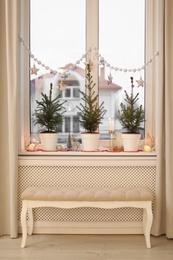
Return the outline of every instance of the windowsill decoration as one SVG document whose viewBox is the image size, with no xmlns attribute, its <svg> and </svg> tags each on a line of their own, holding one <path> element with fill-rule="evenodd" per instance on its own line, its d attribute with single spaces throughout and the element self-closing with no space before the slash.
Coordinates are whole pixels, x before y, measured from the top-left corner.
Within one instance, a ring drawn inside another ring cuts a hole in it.
<svg viewBox="0 0 173 260">
<path fill-rule="evenodd" d="M 122 137 L 121 133 L 118 133 L 116 136 L 116 138 L 114 144 L 114 151 L 120 152 L 123 151 L 123 144 Z"/>
<path fill-rule="evenodd" d="M 134 90 L 133 77 L 131 77 L 131 91 L 130 95 L 128 94 L 126 90 L 125 91 L 125 97 L 124 101 L 127 103 L 123 104 L 123 103 L 120 104 L 121 110 L 117 111 L 119 112 L 119 120 L 123 127 L 123 129 L 127 130 L 127 133 L 122 132 L 122 136 L 124 151 L 138 151 L 139 141 L 141 136 L 140 131 L 144 129 L 141 125 L 145 120 L 145 116 L 144 111 L 141 104 L 138 107 L 137 103 L 139 94 L 138 92 L 134 97 L 133 88 Z"/>
<path fill-rule="evenodd" d="M 34 60 L 34 66 L 30 68 L 31 74 L 35 74 L 36 75 L 39 70 L 40 69 L 36 67 L 35 63 L 44 68 L 51 74 L 57 75 L 62 79 L 66 79 L 70 74 L 70 70 L 72 71 L 76 69 L 79 64 L 84 60 L 86 60 L 84 63 L 86 66 L 89 62 L 91 54 L 93 54 L 93 59 L 97 61 L 99 65 L 103 65 L 107 67 L 112 71 L 116 71 L 116 72 L 120 71 L 125 73 L 130 72 L 134 73 L 139 72 L 146 69 L 147 66 L 154 61 L 155 57 L 159 55 L 158 51 L 154 53 L 154 54 L 145 64 L 138 68 L 122 68 L 115 66 L 114 66 L 107 61 L 106 60 L 99 52 L 96 48 L 88 48 L 84 54 L 75 62 L 70 63 L 73 64 L 69 69 L 65 70 L 62 72 L 49 67 L 49 66 L 45 64 L 34 55 L 27 45 L 24 40 L 20 35 L 19 39 L 21 43 L 24 47 L 30 57 L 30 58 Z M 113 78 L 110 71 L 110 73 L 108 76 L 108 85 L 111 84 Z M 142 77 L 138 80 L 139 87 L 142 81 L 143 83 Z"/>
<path fill-rule="evenodd" d="M 66 100 L 61 103 L 60 102 L 60 98 L 61 96 L 59 91 L 59 93 L 53 100 L 52 97 L 52 91 L 53 85 L 51 82 L 50 86 L 49 95 L 48 97 L 46 94 L 41 93 L 42 97 L 41 101 L 36 100 L 37 106 L 35 110 L 34 117 L 34 125 L 38 124 L 41 128 L 40 137 L 42 143 L 43 149 L 44 150 L 56 150 L 57 146 L 58 134 L 58 126 L 62 124 L 63 120 L 63 115 L 66 111 L 63 105 L 66 101 Z"/>
<path fill-rule="evenodd" d="M 39 142 L 33 134 L 31 134 L 31 136 L 26 140 L 25 145 L 25 150 L 28 151 L 34 151 L 38 148 L 39 144 Z"/>
<path fill-rule="evenodd" d="M 114 127 L 114 122 L 110 117 L 109 122 L 110 120 L 109 125 L 109 150 L 112 151 L 114 150 L 115 141 L 114 138 L 115 130 L 114 129 L 115 125 Z"/>
<path fill-rule="evenodd" d="M 82 128 L 85 129 L 85 132 L 81 133 L 82 143 L 83 150 L 88 151 L 96 151 L 98 147 L 99 143 L 100 134 L 98 131 L 99 124 L 101 124 L 101 120 L 102 120 L 106 112 L 104 108 L 104 102 L 102 102 L 99 106 L 98 101 L 98 94 L 96 94 L 94 89 L 95 85 L 95 83 L 93 83 L 91 72 L 91 65 L 89 62 L 86 66 L 86 83 L 85 88 L 86 88 L 85 92 L 81 91 L 82 90 L 79 91 L 82 96 L 82 98 L 81 98 L 84 102 L 84 104 L 80 102 L 80 106 L 81 107 L 77 106 L 79 118 L 79 122 Z"/>
<path fill-rule="evenodd" d="M 137 73 L 143 70 L 145 70 L 148 65 L 151 64 L 159 54 L 158 50 L 145 64 L 138 68 L 121 68 L 113 65 L 108 62 L 99 52 L 96 48 L 89 48 L 74 62 L 68 62 L 72 64 L 68 69 L 56 70 L 52 68 L 45 64 L 34 55 L 21 36 L 18 37 L 25 50 L 33 61 L 33 65 L 29 69 L 31 74 L 36 75 L 40 73 L 40 69 L 41 67 L 48 71 L 51 74 L 56 75 L 60 78 L 58 87 L 59 91 L 65 90 L 66 86 L 63 81 L 70 75 L 70 71 L 76 70 L 77 66 L 82 62 L 86 65 L 87 71 L 87 77 L 86 75 L 87 82 L 86 89 L 89 94 L 89 90 L 94 92 L 92 89 L 95 85 L 92 81 L 92 76 L 90 75 L 91 69 L 91 60 L 96 61 L 98 65 L 103 66 L 110 68 L 110 72 L 108 76 L 108 85 L 112 83 L 112 78 L 111 71 L 127 73 L 128 72 Z M 143 128 L 139 125 L 145 121 L 142 106 L 136 107 L 136 103 L 138 99 L 138 94 L 133 98 L 133 79 L 131 76 L 131 95 L 128 95 L 126 91 L 125 92 L 126 97 L 125 100 L 128 104 L 127 106 L 121 103 L 120 123 L 128 130 L 128 135 L 125 137 L 129 137 L 129 132 L 134 133 Z M 100 134 L 98 132 L 98 127 L 102 120 L 105 113 L 103 103 L 99 108 L 97 102 L 98 96 L 97 94 L 92 101 L 84 92 L 80 92 L 83 96 L 83 101 L 85 101 L 85 106 L 78 107 L 81 120 L 80 124 L 87 132 L 91 132 L 84 126 L 84 121 L 88 121 L 91 116 L 91 109 L 89 113 L 90 104 L 87 102 L 93 102 L 92 104 L 94 113 L 97 113 L 98 120 L 96 130 L 92 131 L 96 136 L 96 131 L 100 138 Z M 110 137 L 110 143 L 109 148 L 114 151 L 114 146 L 118 147 L 118 150 L 122 151 L 122 144 L 116 144 L 122 142 L 119 140 L 114 140 L 114 130 L 109 131 Z M 121 138 L 123 139 L 123 145 L 124 151 L 137 151 L 138 148 L 136 143 L 135 148 L 127 148 L 124 144 L 124 140 L 125 134 L 123 133 Z M 143 80 L 141 76 L 139 80 L 136 80 L 138 87 L 143 86 L 145 82 Z M 138 125 L 138 129 L 134 130 L 128 129 L 128 121 L 130 126 L 131 122 L 132 125 Z M 73 108 L 72 104 L 67 104 L 67 109 L 70 109 L 71 112 Z M 35 116 L 41 112 L 41 107 L 35 111 Z M 130 112 L 133 117 L 134 122 L 132 123 L 132 120 L 129 121 Z M 28 149 L 35 150 L 36 146 L 33 147 L 28 147 Z M 96 119 L 92 116 L 92 126 L 95 124 L 93 120 Z M 41 106 L 41 102 L 36 101 L 38 106 Z M 38 119 L 37 117 L 34 124 L 38 124 Z M 140 138 L 140 134 L 138 132 L 138 142 Z M 56 145 L 54 149 L 47 149 L 50 150 L 56 150 Z M 79 149 L 79 147 L 75 146 L 75 149 Z M 45 97 L 42 92 L 43 99 Z M 125 121 L 123 118 L 127 117 Z M 38 76 L 39 80 L 41 77 Z M 96 105 L 94 108 L 94 103 Z M 83 133 L 80 135 L 83 136 Z M 64 113 L 63 111 L 61 115 Z M 86 142 L 88 143 L 88 139 Z M 87 150 L 90 148 L 86 148 Z M 90 149 L 93 150 L 94 148 Z M 84 140 L 83 143 L 84 146 Z"/>
<path fill-rule="evenodd" d="M 155 145 L 154 140 L 149 134 L 148 132 L 144 140 L 143 145 L 143 150 L 146 152 L 152 152 Z"/>
</svg>

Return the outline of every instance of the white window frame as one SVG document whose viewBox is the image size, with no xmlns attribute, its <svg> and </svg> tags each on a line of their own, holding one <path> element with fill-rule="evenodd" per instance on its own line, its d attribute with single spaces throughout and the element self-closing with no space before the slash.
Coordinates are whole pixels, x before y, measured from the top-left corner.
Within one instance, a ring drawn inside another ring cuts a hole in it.
<svg viewBox="0 0 173 260">
<path fill-rule="evenodd" d="M 28 71 L 29 67 L 29 56 L 27 52 L 24 48 L 21 48 L 21 110 L 20 108 L 21 114 L 20 116 L 21 120 L 20 124 L 21 126 L 21 130 L 19 133 L 19 151 L 25 151 L 25 143 L 26 139 L 30 136 L 30 121 L 29 88 L 29 75 Z M 155 87 L 156 82 L 155 61 L 153 63 L 146 67 L 146 78 L 147 86 L 145 96 L 145 113 L 146 117 L 145 128 L 145 133 L 150 133 L 151 136 L 155 136 L 155 101 Z M 86 0 L 86 8 L 87 12 L 86 19 L 86 35 L 87 33 L 86 42 L 86 49 L 90 47 L 93 49 L 95 48 L 100 49 L 98 48 L 99 42 L 99 15 L 98 11 L 99 0 Z M 153 17 L 154 11 L 154 0 L 146 0 L 146 18 L 147 16 L 146 25 L 146 62 L 153 56 L 156 51 L 156 43 L 154 42 L 155 36 L 155 19 L 157 18 Z M 21 1 L 21 35 L 25 42 L 29 47 L 29 0 Z M 90 61 L 93 62 L 92 70 L 93 80 L 98 87 L 98 64 L 93 60 Z M 90 10 L 90 15 L 88 11 L 88 10 Z M 98 91 L 98 89 L 95 90 Z"/>
</svg>

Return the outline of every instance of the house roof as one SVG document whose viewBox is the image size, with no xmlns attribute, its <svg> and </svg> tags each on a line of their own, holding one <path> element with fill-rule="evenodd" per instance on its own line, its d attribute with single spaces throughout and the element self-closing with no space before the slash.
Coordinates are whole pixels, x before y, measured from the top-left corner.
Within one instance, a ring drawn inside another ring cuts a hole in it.
<svg viewBox="0 0 173 260">
<path fill-rule="evenodd" d="M 81 77 L 85 77 L 85 70 L 78 66 L 75 66 L 75 72 L 76 70 L 77 74 L 78 72 Z M 60 68 L 61 69 L 65 69 L 63 70 L 71 69 L 69 68 L 74 66 L 72 63 L 70 63 L 66 65 L 65 66 Z"/>
<path fill-rule="evenodd" d="M 122 88 L 118 85 L 112 82 L 111 84 L 108 84 L 108 80 L 105 79 L 105 67 L 101 67 L 103 68 L 100 68 L 99 84 L 99 86 L 100 89 L 117 90 L 116 91 Z M 81 75 L 83 77 L 85 77 L 85 71 L 84 69 L 77 66 L 76 67 L 75 71 Z M 66 69 L 65 70 L 70 68 L 74 64 L 70 63 L 68 64 L 64 67 L 60 68 L 62 69 Z"/>
<path fill-rule="evenodd" d="M 99 84 L 99 88 L 105 90 L 112 90 L 117 91 L 121 89 L 122 87 L 112 82 L 113 83 L 108 83 L 108 80 L 105 79 L 105 67 L 101 67 L 100 69 Z M 78 66 L 75 66 L 75 69 L 74 71 L 80 75 L 83 79 L 85 76 L 85 69 L 82 68 Z M 38 85 L 38 79 L 45 78 L 51 78 L 55 76 L 52 74 L 47 73 L 35 79 L 36 80 Z M 76 80 L 76 76 L 72 73 L 71 72 L 67 79 L 65 79 L 65 81 L 69 81 Z M 73 65 L 74 66 L 72 63 L 70 63 L 64 66 L 65 67 L 61 67 L 58 69 L 66 70 L 70 69 Z"/>
</svg>

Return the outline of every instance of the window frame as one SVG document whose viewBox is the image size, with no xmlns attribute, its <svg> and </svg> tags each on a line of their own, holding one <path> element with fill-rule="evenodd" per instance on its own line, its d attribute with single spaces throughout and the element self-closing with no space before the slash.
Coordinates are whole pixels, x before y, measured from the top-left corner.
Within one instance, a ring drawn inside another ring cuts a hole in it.
<svg viewBox="0 0 173 260">
<path fill-rule="evenodd" d="M 20 107 L 21 105 L 20 123 L 21 127 L 19 133 L 19 150 L 24 152 L 25 148 L 25 142 L 30 135 L 30 117 L 29 78 L 29 60 L 30 58 L 27 52 L 24 48 L 21 48 L 20 58 L 21 68 L 21 100 Z M 154 60 L 153 63 L 146 67 L 146 80 L 147 84 L 145 92 L 145 115 L 146 119 L 145 126 L 145 133 L 150 133 L 151 136 L 155 136 L 155 87 L 156 79 L 155 64 Z M 99 0 L 86 0 L 86 50 L 90 47 L 93 49 L 99 49 L 99 12 L 97 11 L 99 6 Z M 145 27 L 146 35 L 146 47 L 145 60 L 148 61 L 153 56 L 156 51 L 155 36 L 155 17 L 153 17 L 154 9 L 154 0 L 146 0 L 146 29 Z M 29 0 L 21 1 L 21 31 L 20 33 L 25 42 L 29 47 Z M 93 60 L 91 54 L 91 62 L 93 62 L 92 70 L 93 80 L 98 87 L 98 79 L 99 67 L 98 63 Z M 98 93 L 98 88 L 96 88 L 96 92 Z"/>
</svg>

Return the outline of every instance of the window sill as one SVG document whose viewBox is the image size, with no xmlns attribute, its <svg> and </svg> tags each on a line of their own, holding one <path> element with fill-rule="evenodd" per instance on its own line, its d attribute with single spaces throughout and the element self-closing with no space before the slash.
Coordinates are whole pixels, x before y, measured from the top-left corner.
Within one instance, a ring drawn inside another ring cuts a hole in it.
<svg viewBox="0 0 173 260">
<path fill-rule="evenodd" d="M 48 156 L 67 157 L 83 157 L 87 156 L 92 157 L 146 157 L 151 157 L 149 158 L 157 157 L 157 155 L 156 151 L 150 152 L 139 151 L 137 152 L 127 152 L 121 151 L 123 152 L 111 151 L 95 151 L 91 152 L 87 151 L 49 151 L 21 151 L 23 152 L 19 152 L 19 156 Z"/>
</svg>

